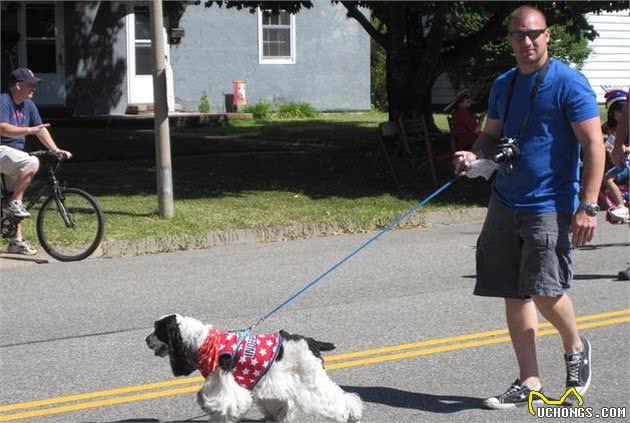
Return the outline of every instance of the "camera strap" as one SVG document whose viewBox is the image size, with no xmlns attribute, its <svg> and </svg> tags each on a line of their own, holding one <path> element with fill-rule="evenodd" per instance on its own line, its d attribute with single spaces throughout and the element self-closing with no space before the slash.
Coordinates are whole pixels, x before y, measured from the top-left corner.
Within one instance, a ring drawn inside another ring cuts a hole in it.
<svg viewBox="0 0 630 423">
<path fill-rule="evenodd" d="M 534 100 L 544 79 L 550 63 L 550 59 L 548 59 L 538 73 L 534 86 L 530 95 L 530 100 L 526 114 L 520 126 L 516 139 L 519 140 L 528 121 L 533 106 Z M 504 128 L 508 117 L 512 95 L 519 72 L 518 68 L 513 75 L 508 91 L 506 108 L 504 116 Z"/>
</svg>

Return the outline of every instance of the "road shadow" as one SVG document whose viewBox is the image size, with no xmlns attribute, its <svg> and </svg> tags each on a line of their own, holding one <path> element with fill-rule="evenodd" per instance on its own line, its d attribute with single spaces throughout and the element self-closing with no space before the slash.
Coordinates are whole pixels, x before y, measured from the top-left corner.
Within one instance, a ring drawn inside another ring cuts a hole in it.
<svg viewBox="0 0 630 423">
<path fill-rule="evenodd" d="M 616 243 L 594 244 L 590 244 L 585 246 L 579 247 L 579 250 L 595 250 L 603 248 L 616 247 L 629 247 L 630 243 L 624 242 L 620 242 L 622 243 Z"/>
<path fill-rule="evenodd" d="M 356 393 L 361 396 L 362 400 L 366 402 L 381 404 L 393 407 L 411 409 L 430 412 L 444 414 L 454 413 L 466 410 L 475 409 L 480 409 L 483 401 L 481 398 L 450 395 L 437 395 L 415 392 L 411 392 L 389 387 L 377 387 L 341 386 L 344 390 Z"/>
<path fill-rule="evenodd" d="M 3 260 L 17 262 L 22 262 L 36 264 L 45 264 L 49 263 L 49 260 L 41 258 L 38 258 L 30 256 L 26 256 L 15 254 L 9 253 L 5 251 L 0 251 L 0 260 Z"/>
<path fill-rule="evenodd" d="M 616 274 L 577 274 L 579 275 L 574 275 L 573 279 L 576 280 L 589 280 L 608 279 L 618 279 L 618 275 Z"/>
</svg>

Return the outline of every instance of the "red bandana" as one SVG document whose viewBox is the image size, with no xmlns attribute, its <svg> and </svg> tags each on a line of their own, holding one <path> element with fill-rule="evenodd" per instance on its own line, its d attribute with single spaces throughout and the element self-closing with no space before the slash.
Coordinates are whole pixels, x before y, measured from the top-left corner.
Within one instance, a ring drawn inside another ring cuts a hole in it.
<svg viewBox="0 0 630 423">
<path fill-rule="evenodd" d="M 219 356 L 225 354 L 231 355 L 234 366 L 233 375 L 237 383 L 250 391 L 265 373 L 276 358 L 280 341 L 280 333 L 254 335 L 248 334 L 240 343 L 236 352 L 240 334 L 231 332 L 223 333 L 213 328 L 209 332 L 207 337 L 198 353 L 198 369 L 205 378 L 217 368 Z"/>
</svg>

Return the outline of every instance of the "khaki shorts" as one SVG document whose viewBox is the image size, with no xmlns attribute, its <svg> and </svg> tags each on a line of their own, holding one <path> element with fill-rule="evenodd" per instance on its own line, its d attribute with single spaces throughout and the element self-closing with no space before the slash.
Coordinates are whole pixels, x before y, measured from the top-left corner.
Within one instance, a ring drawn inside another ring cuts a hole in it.
<svg viewBox="0 0 630 423">
<path fill-rule="evenodd" d="M 508 298 L 528 298 L 532 296 L 540 296 L 553 297 L 562 295 L 570 286 L 574 273 L 573 247 L 570 242 L 572 214 L 542 213 L 525 213 L 508 207 L 499 202 L 493 194 L 490 200 L 486 220 L 477 243 L 476 259 L 477 265 L 477 279 L 474 295 Z"/>
<path fill-rule="evenodd" d="M 36 165 L 39 163 L 37 158 L 29 155 L 28 153 L 22 151 L 8 146 L 0 145 L 0 173 L 3 174 L 5 183 L 8 190 L 10 191 L 18 173 L 26 167 Z"/>
</svg>

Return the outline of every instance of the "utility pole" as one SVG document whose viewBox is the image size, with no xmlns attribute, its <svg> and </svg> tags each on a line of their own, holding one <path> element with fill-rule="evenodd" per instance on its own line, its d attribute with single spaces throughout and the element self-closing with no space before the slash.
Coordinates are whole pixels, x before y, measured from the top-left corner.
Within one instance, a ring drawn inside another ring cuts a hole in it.
<svg viewBox="0 0 630 423">
<path fill-rule="evenodd" d="M 149 5 L 151 20 L 151 31 L 153 51 L 153 75 L 154 121 L 156 157 L 156 165 L 159 211 L 160 217 L 168 219 L 173 218 L 174 212 L 172 174 L 170 139 L 170 130 L 168 116 L 167 94 L 166 85 L 165 50 L 163 32 L 163 17 L 162 0 L 153 0 Z"/>
</svg>

